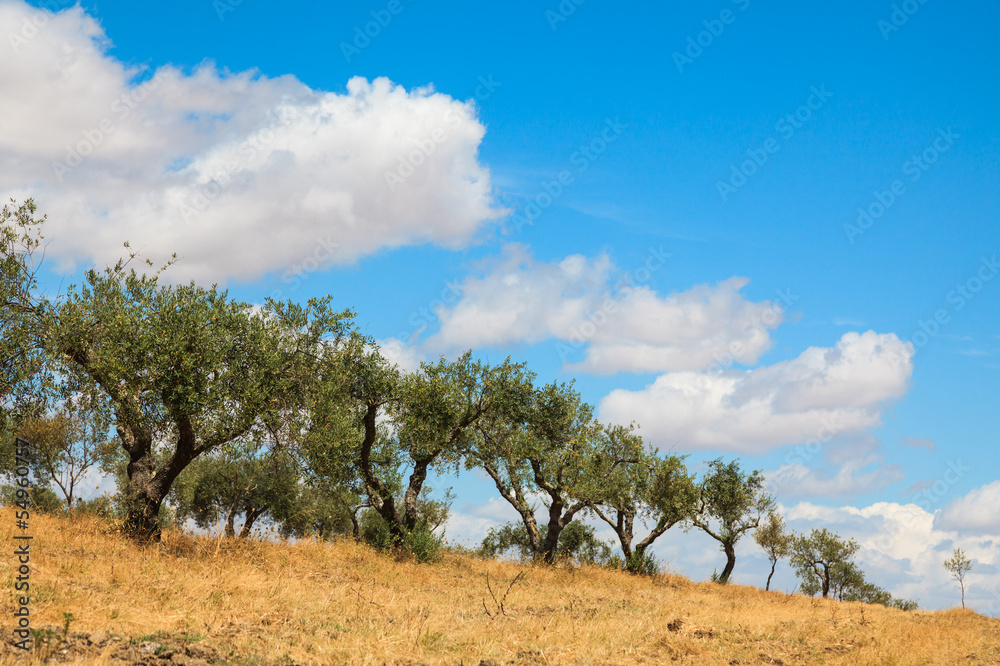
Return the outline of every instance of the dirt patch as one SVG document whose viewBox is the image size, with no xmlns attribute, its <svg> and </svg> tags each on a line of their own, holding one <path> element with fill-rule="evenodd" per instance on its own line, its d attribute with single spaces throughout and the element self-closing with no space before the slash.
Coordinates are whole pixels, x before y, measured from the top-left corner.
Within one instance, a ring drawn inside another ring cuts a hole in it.
<svg viewBox="0 0 1000 666">
<path fill-rule="evenodd" d="M 103 656 L 109 663 L 136 664 L 180 664 L 188 666 L 203 666 L 224 662 L 223 658 L 215 648 L 187 637 L 156 636 L 139 639 L 99 633 L 70 633 L 64 637 L 62 628 L 47 626 L 35 631 L 36 638 L 30 653 L 16 646 L 13 639 L 7 638 L 2 645 L 2 660 L 27 661 L 34 659 L 50 663 L 80 662 Z"/>
</svg>

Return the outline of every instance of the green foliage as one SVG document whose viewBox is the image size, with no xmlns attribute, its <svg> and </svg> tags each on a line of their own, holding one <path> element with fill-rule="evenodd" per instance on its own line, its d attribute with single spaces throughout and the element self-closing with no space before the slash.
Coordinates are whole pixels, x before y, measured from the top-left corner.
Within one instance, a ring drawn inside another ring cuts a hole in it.
<svg viewBox="0 0 1000 666">
<path fill-rule="evenodd" d="M 757 528 L 763 515 L 774 508 L 774 498 L 765 492 L 764 479 L 759 469 L 748 474 L 742 471 L 737 460 L 727 464 L 720 458 L 708 463 L 708 469 L 698 485 L 698 499 L 691 523 L 719 542 L 727 558 L 726 565 L 722 573 L 717 576 L 718 582 L 727 583 L 735 565 L 735 545 L 747 531 Z"/>
<path fill-rule="evenodd" d="M 249 536 L 256 521 L 267 515 L 281 518 L 293 514 L 298 508 L 302 491 L 297 463 L 288 452 L 257 448 L 252 444 L 237 442 L 218 451 L 203 456 L 190 465 L 172 486 L 171 499 L 180 520 L 193 519 L 200 528 L 208 529 L 221 519 L 224 523 L 225 534 L 230 537 L 236 536 L 235 517 L 241 514 L 244 522 L 238 536 L 245 538 Z"/>
<path fill-rule="evenodd" d="M 287 512 L 277 512 L 272 515 L 272 520 L 278 525 L 280 534 L 285 537 L 305 538 L 314 537 L 325 540 L 329 540 L 339 536 L 353 536 L 360 539 L 360 525 L 357 518 L 358 511 L 368 506 L 357 490 L 345 484 L 328 487 L 324 486 L 300 485 L 297 490 L 296 502 L 290 504 Z"/>
<path fill-rule="evenodd" d="M 36 512 L 57 515 L 62 514 L 65 510 L 65 504 L 50 487 L 43 485 L 33 485 L 29 491 L 28 504 L 30 512 Z M 0 498 L 5 506 L 17 506 L 17 487 L 12 485 L 2 485 L 0 489 Z"/>
<path fill-rule="evenodd" d="M 794 535 L 791 540 L 791 563 L 802 582 L 802 589 L 806 594 L 821 592 L 823 597 L 829 596 L 830 592 L 850 586 L 859 587 L 863 578 L 860 571 L 851 563 L 851 559 L 860 547 L 853 539 L 845 541 L 835 534 L 824 529 L 812 529 L 809 535 Z"/>
<path fill-rule="evenodd" d="M 117 500 L 118 496 L 107 494 L 88 499 L 81 499 L 76 502 L 74 510 L 76 516 L 95 516 L 100 517 L 106 520 L 121 520 L 124 516 L 123 508 Z"/>
<path fill-rule="evenodd" d="M 864 572 L 851 559 L 860 547 L 853 539 L 845 540 L 824 528 L 812 530 L 809 535 L 793 535 L 791 539 L 791 562 L 801 580 L 800 589 L 805 594 L 811 596 L 821 593 L 823 597 L 830 597 L 843 601 L 858 601 L 906 610 L 917 609 L 917 601 L 897 599 L 884 589 L 866 580 Z"/>
<path fill-rule="evenodd" d="M 604 430 L 607 440 L 607 445 L 596 453 L 594 463 L 594 475 L 603 481 L 597 485 L 598 492 L 589 509 L 612 528 L 618 537 L 627 571 L 639 574 L 655 573 L 659 567 L 655 560 L 647 551 L 653 542 L 673 526 L 692 517 L 698 497 L 693 476 L 688 473 L 683 456 L 669 455 L 662 457 L 647 450 L 641 438 L 633 432 L 634 427 L 606 426 Z M 633 546 L 636 518 L 641 522 L 654 525 L 649 533 Z"/>
<path fill-rule="evenodd" d="M 401 536 L 395 532 L 389 522 L 384 519 L 377 511 L 367 510 L 362 514 L 361 523 L 361 538 L 367 544 L 380 551 L 411 555 L 420 563 L 432 563 L 440 559 L 440 551 L 443 545 L 443 537 L 436 535 L 426 524 L 419 524 L 411 531 Z"/>
<path fill-rule="evenodd" d="M 647 551 L 634 551 L 629 558 L 624 563 L 626 570 L 633 574 L 640 575 L 652 576 L 660 573 L 661 567 L 660 563 L 652 554 Z"/>
<path fill-rule="evenodd" d="M 769 586 L 775 570 L 776 564 L 779 560 L 789 556 L 791 552 L 791 536 L 785 532 L 785 524 L 783 518 L 772 510 L 768 515 L 768 519 L 754 532 L 754 540 L 764 551 L 771 563 L 771 568 L 766 585 L 765 590 L 769 590 Z"/>
<path fill-rule="evenodd" d="M 97 404 L 100 400 L 98 395 L 82 396 L 78 394 L 67 398 L 54 411 L 42 416 L 30 415 L 22 421 L 17 433 L 30 444 L 29 450 L 36 479 L 46 483 L 54 483 L 62 493 L 67 507 L 71 512 L 75 509 L 76 487 L 85 475 L 94 467 L 105 470 L 110 468 L 120 450 L 116 442 L 109 440 L 107 436 L 111 425 L 110 415 Z"/>
<path fill-rule="evenodd" d="M 963 549 L 957 548 L 953 551 L 952 557 L 945 561 L 943 565 L 956 581 L 960 583 L 962 598 L 962 607 L 965 608 L 964 598 L 965 590 L 965 576 L 972 568 L 973 563 L 966 555 Z"/>
<path fill-rule="evenodd" d="M 614 555 L 610 546 L 596 537 L 594 529 L 578 521 L 572 521 L 560 532 L 558 546 L 555 559 L 580 564 L 603 566 L 612 563 Z M 514 553 L 523 561 L 533 561 L 542 557 L 534 548 L 523 523 L 506 523 L 489 530 L 478 551 L 481 557 L 495 558 Z M 544 524 L 539 527 L 542 540 L 546 539 L 548 527 Z"/>
<path fill-rule="evenodd" d="M 74 390 L 99 390 L 113 412 L 121 446 L 129 458 L 123 494 L 127 510 L 126 531 L 139 538 L 158 538 L 158 511 L 175 478 L 198 456 L 241 438 L 255 438 L 277 427 L 294 434 L 302 430 L 315 394 L 316 378 L 350 331 L 351 312 L 333 312 L 329 299 L 312 300 L 305 306 L 267 301 L 263 309 L 230 299 L 227 292 L 190 285 L 165 286 L 158 283 L 158 272 L 151 275 L 127 267 L 136 254 L 102 271 L 87 270 L 82 284 L 68 287 L 64 296 L 53 300 L 36 288 L 34 254 L 38 247 L 40 222 L 29 219 L 34 207 L 16 213 L 4 212 L 0 264 L 0 317 L 14 325 L 15 335 L 4 338 L 2 354 L 43 355 L 50 361 L 52 374 Z M 31 393 L 25 373 L 4 368 L 4 381 Z"/>
<path fill-rule="evenodd" d="M 0 406 L 23 390 L 26 381 L 35 374 L 42 360 L 42 347 L 38 329 L 31 325 L 32 320 L 33 294 L 36 287 L 38 266 L 33 258 L 43 239 L 39 231 L 44 218 L 40 220 L 34 217 L 36 210 L 33 200 L 29 199 L 20 204 L 12 199 L 0 212 L 0 330 L 4 331 L 0 339 Z"/>
</svg>

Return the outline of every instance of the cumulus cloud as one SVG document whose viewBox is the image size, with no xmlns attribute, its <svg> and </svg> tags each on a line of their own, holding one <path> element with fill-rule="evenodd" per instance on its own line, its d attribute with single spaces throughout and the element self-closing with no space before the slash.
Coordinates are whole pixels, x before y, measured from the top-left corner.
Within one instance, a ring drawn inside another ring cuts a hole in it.
<svg viewBox="0 0 1000 666">
<path fill-rule="evenodd" d="M 883 404 L 906 393 L 912 371 L 913 346 L 892 334 L 846 332 L 833 348 L 811 347 L 794 359 L 745 371 L 675 372 L 662 375 L 643 390 L 614 390 L 600 401 L 600 418 L 618 423 L 639 422 L 645 437 L 657 443 L 677 442 L 684 450 L 713 449 L 762 454 L 779 446 L 814 441 L 822 442 L 863 432 L 880 424 Z"/>
<path fill-rule="evenodd" d="M 0 25 L 16 26 L 0 53 L 0 196 L 23 199 L 31 195 L 49 217 L 50 254 L 64 263 L 117 260 L 124 240 L 158 261 L 175 251 L 184 258 L 170 274 L 183 279 L 252 279 L 269 272 L 295 273 L 352 261 L 383 248 L 430 242 L 453 248 L 472 242 L 485 223 L 506 213 L 493 204 L 490 174 L 478 161 L 478 148 L 485 132 L 472 102 L 462 102 L 428 88 L 406 90 L 384 79 L 351 78 L 342 94 L 313 90 L 292 76 L 269 78 L 254 72 L 231 73 L 206 63 L 189 72 L 167 66 L 152 72 L 125 65 L 108 55 L 109 42 L 99 24 L 79 6 L 54 14 L 14 1 L 0 2 Z M 37 29 L 17 32 L 27 19 Z"/>
<path fill-rule="evenodd" d="M 749 281 L 738 276 L 713 285 L 700 285 L 680 293 L 659 295 L 646 284 L 653 272 L 664 267 L 669 256 L 662 248 L 651 250 L 641 264 L 625 271 L 617 268 L 606 254 L 591 258 L 576 254 L 551 263 L 537 262 L 522 244 L 506 245 L 503 256 L 479 275 L 468 276 L 460 285 L 461 297 L 452 307 L 439 307 L 440 330 L 425 343 L 432 350 L 557 341 L 556 350 L 565 361 L 582 349 L 583 361 L 568 364 L 567 370 L 607 374 L 625 371 L 701 370 L 717 362 L 753 364 L 771 345 L 769 331 L 785 319 L 781 305 L 770 301 L 750 302 L 739 292 Z"/>
<path fill-rule="evenodd" d="M 945 529 L 940 524 L 948 509 L 932 511 L 918 505 L 879 502 L 866 507 L 826 507 L 803 502 L 784 510 L 790 529 L 802 532 L 813 527 L 825 527 L 845 538 L 855 538 L 861 547 L 857 559 L 870 580 L 891 590 L 896 597 L 919 598 L 922 606 L 933 608 L 953 607 L 958 604 L 958 588 L 942 565 L 955 548 L 963 548 L 975 562 L 966 601 L 973 609 L 996 616 L 1000 613 L 1000 576 L 997 572 L 996 536 L 1000 533 L 1000 522 L 985 536 Z M 982 491 L 1000 483 L 994 482 L 978 490 Z"/>
<path fill-rule="evenodd" d="M 1000 481 L 995 481 L 970 491 L 967 495 L 950 502 L 935 519 L 935 527 L 942 529 L 973 532 L 985 534 L 1000 535 Z"/>
<path fill-rule="evenodd" d="M 382 356 L 401 370 L 405 372 L 415 372 L 420 370 L 420 363 L 426 360 L 420 352 L 415 348 L 404 343 L 394 337 L 388 338 L 376 341 L 376 343 Z"/>
<path fill-rule="evenodd" d="M 845 497 L 862 493 L 882 490 L 887 486 L 904 478 L 900 465 L 878 465 L 884 460 L 884 456 L 872 455 L 860 459 L 844 463 L 832 473 L 826 470 L 809 467 L 800 462 L 782 465 L 776 470 L 765 473 L 768 483 L 768 488 L 780 493 L 782 497 Z M 876 465 L 873 469 L 865 470 L 872 465 Z"/>
</svg>

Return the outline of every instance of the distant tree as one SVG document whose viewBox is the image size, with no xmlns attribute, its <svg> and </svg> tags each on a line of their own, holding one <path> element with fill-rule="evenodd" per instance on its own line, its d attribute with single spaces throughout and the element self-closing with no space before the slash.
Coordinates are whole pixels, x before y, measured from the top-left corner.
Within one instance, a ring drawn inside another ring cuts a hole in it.
<svg viewBox="0 0 1000 666">
<path fill-rule="evenodd" d="M 64 503 L 49 486 L 42 485 L 31 485 L 28 491 L 28 498 L 26 502 L 31 511 L 49 514 L 62 514 L 64 510 Z M 1 485 L 0 490 L 0 498 L 5 506 L 21 506 L 20 501 L 17 496 L 18 487 L 13 485 Z"/>
<path fill-rule="evenodd" d="M 612 558 L 612 551 L 608 544 L 597 538 L 593 527 L 586 525 L 578 520 L 573 520 L 561 531 L 554 561 L 571 560 L 582 564 L 599 565 L 609 562 Z M 479 554 L 485 557 L 495 558 L 513 551 L 523 560 L 530 561 L 536 559 L 537 553 L 523 523 L 506 523 L 489 530 L 478 550 Z M 543 523 L 539 528 L 542 534 L 541 540 L 544 541 L 549 527 Z"/>
<path fill-rule="evenodd" d="M 329 540 L 337 536 L 350 536 L 357 540 L 361 540 L 360 512 L 371 507 L 361 490 L 348 484 L 324 484 L 314 485 L 310 483 L 300 487 L 297 502 L 291 505 L 287 513 L 276 512 L 272 518 L 277 525 L 282 536 L 299 538 L 314 537 L 325 540 Z"/>
<path fill-rule="evenodd" d="M 713 578 L 723 584 L 728 583 L 736 562 L 735 546 L 745 533 L 758 527 L 762 516 L 773 509 L 775 499 L 765 492 L 763 476 L 759 470 L 747 474 L 742 471 L 737 460 L 727 464 L 720 458 L 708 463 L 708 468 L 698 485 L 698 498 L 691 523 L 704 531 L 719 543 L 726 557 L 726 564 L 722 573 Z"/>
<path fill-rule="evenodd" d="M 768 514 L 767 521 L 754 532 L 754 540 L 764 551 L 772 565 L 767 580 L 765 590 L 768 591 L 778 561 L 790 555 L 791 537 L 785 530 L 785 523 L 780 514 L 773 511 Z"/>
<path fill-rule="evenodd" d="M 249 538 L 256 523 L 270 514 L 286 515 L 298 501 L 300 492 L 300 476 L 296 463 L 288 453 L 280 450 L 247 451 L 235 446 L 226 446 L 193 462 L 175 482 L 171 492 L 171 499 L 179 520 L 193 519 L 200 528 L 209 529 L 222 519 L 225 537 Z M 237 534 L 235 524 L 237 516 L 242 516 L 242 526 Z"/>
<path fill-rule="evenodd" d="M 43 479 L 46 485 L 50 482 L 54 483 L 62 493 L 68 512 L 74 514 L 77 486 L 92 469 L 109 470 L 119 449 L 118 443 L 108 437 L 112 420 L 100 395 L 94 390 L 88 394 L 68 396 L 62 404 L 51 414 L 25 417 L 18 430 L 18 435 L 30 443 L 30 451 L 36 471 L 36 478 Z"/>
<path fill-rule="evenodd" d="M 845 541 L 836 534 L 823 529 L 812 529 L 809 535 L 795 535 L 791 541 L 791 562 L 802 581 L 803 591 L 818 589 L 824 598 L 829 596 L 831 588 L 846 583 L 846 574 L 851 573 L 850 568 L 845 568 L 860 546 L 852 539 Z"/>
<path fill-rule="evenodd" d="M 693 477 L 689 475 L 683 461 L 684 457 L 670 454 L 664 457 L 647 451 L 641 438 L 629 428 L 614 426 L 605 428 L 609 444 L 607 454 L 597 460 L 595 475 L 604 481 L 597 485 L 599 494 L 590 510 L 612 528 L 619 540 L 626 569 L 634 573 L 651 573 L 658 568 L 647 551 L 657 539 L 673 526 L 692 517 L 698 496 Z M 636 519 L 652 526 L 646 536 L 633 545 Z"/>
<path fill-rule="evenodd" d="M 944 567 L 960 585 L 962 598 L 962 608 L 965 608 L 964 598 L 965 588 L 965 576 L 972 568 L 973 563 L 966 555 L 962 548 L 954 549 L 952 557 L 944 562 Z"/>
<path fill-rule="evenodd" d="M 878 604 L 910 612 L 918 607 L 918 601 L 896 598 L 888 591 L 866 580 L 865 574 L 852 558 L 857 549 L 857 544 L 851 540 L 845 542 L 837 535 L 824 530 L 813 530 L 808 537 L 801 535 L 792 535 L 792 562 L 800 578 L 800 589 L 804 595 L 814 596 L 823 592 L 826 584 L 826 592 L 823 596 L 842 601 L 857 601 L 872 604 Z"/>
</svg>

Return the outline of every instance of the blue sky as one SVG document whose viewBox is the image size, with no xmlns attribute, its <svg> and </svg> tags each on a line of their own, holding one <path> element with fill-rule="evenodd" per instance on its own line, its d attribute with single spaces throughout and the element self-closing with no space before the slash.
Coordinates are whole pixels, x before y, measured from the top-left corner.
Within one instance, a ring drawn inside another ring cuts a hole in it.
<svg viewBox="0 0 1000 666">
<path fill-rule="evenodd" d="M 866 568 L 875 582 L 933 608 L 955 604 L 955 589 L 940 564 L 956 545 L 977 558 L 968 599 L 980 611 L 1000 614 L 998 430 L 1000 193 L 997 109 L 1000 54 L 993 34 L 1000 8 L 987 2 L 842 2 L 835 7 L 739 0 L 675 7 L 659 3 L 511 2 L 493 6 L 408 1 L 275 4 L 249 0 L 62 4 L 0 0 L 0 194 L 35 198 L 50 220 L 52 279 L 113 258 L 126 238 L 152 256 L 180 253 L 176 277 L 224 284 L 246 301 L 331 294 L 403 365 L 473 347 L 483 357 L 524 359 L 543 381 L 572 379 L 605 420 L 638 420 L 650 444 L 690 454 L 693 467 L 717 455 L 736 456 L 767 473 L 794 529 L 826 526 L 859 539 Z M 449 535 L 474 541 L 506 514 L 482 477 L 439 481 L 459 492 Z M 712 542 L 692 532 L 668 535 L 658 553 L 675 569 L 702 580 L 721 559 Z M 743 543 L 735 580 L 759 585 L 766 563 Z M 778 587 L 796 585 L 786 569 Z"/>
</svg>

